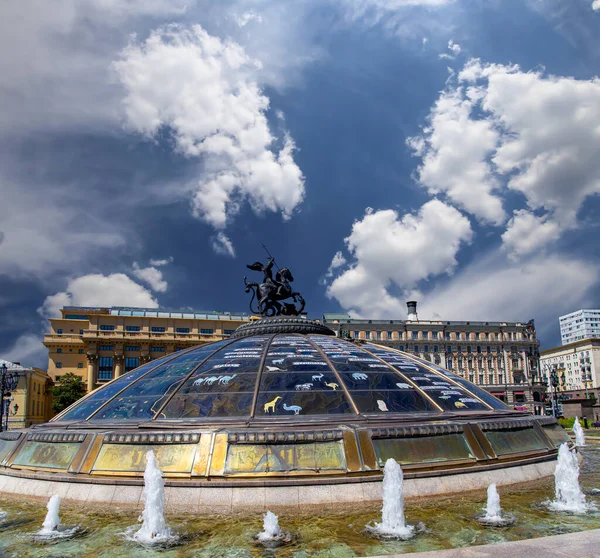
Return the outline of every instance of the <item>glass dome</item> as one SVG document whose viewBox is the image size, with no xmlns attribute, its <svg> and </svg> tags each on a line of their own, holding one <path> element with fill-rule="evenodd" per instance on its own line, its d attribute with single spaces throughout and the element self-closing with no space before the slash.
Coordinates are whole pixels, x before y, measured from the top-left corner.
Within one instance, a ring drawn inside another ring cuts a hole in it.
<svg viewBox="0 0 600 558">
<path fill-rule="evenodd" d="M 98 389 L 56 417 L 53 422 L 87 422 L 90 426 L 111 422 L 186 421 L 234 418 L 245 420 L 289 417 L 289 420 L 306 421 L 305 417 L 352 416 L 374 417 L 395 414 L 435 414 L 480 413 L 511 410 L 487 392 L 458 376 L 429 362 L 397 350 L 369 343 L 359 344 L 324 335 L 274 334 L 227 340 L 175 353 L 141 366 Z"/>
</svg>

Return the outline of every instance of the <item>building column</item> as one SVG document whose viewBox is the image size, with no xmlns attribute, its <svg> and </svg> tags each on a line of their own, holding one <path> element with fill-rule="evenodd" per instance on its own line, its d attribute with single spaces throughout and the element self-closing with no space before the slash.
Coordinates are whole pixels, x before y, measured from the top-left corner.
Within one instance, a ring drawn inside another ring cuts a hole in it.
<svg viewBox="0 0 600 558">
<path fill-rule="evenodd" d="M 117 378 L 121 376 L 123 372 L 124 355 L 122 354 L 115 354 L 113 358 L 114 364 L 114 378 Z"/>
<path fill-rule="evenodd" d="M 88 365 L 87 374 L 87 391 L 90 392 L 94 390 L 97 382 L 98 372 L 98 354 L 89 353 L 85 356 L 87 356 Z"/>
</svg>

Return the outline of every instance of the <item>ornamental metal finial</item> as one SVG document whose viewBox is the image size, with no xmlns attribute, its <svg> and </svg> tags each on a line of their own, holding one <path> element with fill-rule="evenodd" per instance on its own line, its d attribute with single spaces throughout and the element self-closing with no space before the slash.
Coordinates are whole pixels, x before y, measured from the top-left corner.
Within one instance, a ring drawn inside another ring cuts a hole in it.
<svg viewBox="0 0 600 558">
<path fill-rule="evenodd" d="M 274 259 L 263 245 L 269 256 L 266 266 L 258 261 L 246 267 L 254 271 L 263 272 L 263 283 L 248 282 L 244 276 L 246 294 L 252 291 L 250 306 L 250 312 L 268 317 L 281 315 L 288 316 L 297 316 L 304 310 L 305 302 L 300 293 L 293 291 L 290 283 L 295 280 L 288 267 L 278 269 L 273 279 L 272 266 L 276 265 Z M 252 307 L 255 297 L 257 300 L 258 308 Z M 293 302 L 281 302 L 289 298 L 293 299 Z M 298 308 L 295 303 L 300 304 Z"/>
</svg>

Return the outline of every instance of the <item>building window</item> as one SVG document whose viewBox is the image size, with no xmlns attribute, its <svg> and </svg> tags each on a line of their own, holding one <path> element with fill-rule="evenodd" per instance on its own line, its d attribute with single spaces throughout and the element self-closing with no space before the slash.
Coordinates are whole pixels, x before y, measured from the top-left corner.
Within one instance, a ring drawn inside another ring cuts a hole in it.
<svg viewBox="0 0 600 558">
<path fill-rule="evenodd" d="M 79 369 L 83 369 L 83 363 L 78 363 L 77 368 Z"/>
<path fill-rule="evenodd" d="M 57 329 L 57 334 L 59 334 L 59 335 L 63 333 L 63 330 L 61 329 Z"/>
<path fill-rule="evenodd" d="M 424 353 L 428 353 L 429 351 L 429 347 L 428 345 L 424 345 L 423 349 Z"/>
<path fill-rule="evenodd" d="M 477 348 L 476 349 L 478 354 L 481 354 L 482 350 L 481 352 L 481 346 L 477 346 Z"/>
<path fill-rule="evenodd" d="M 413 339 L 418 339 L 418 333 L 417 331 L 413 331 L 411 332 L 412 338 Z"/>
<path fill-rule="evenodd" d="M 446 340 L 450 340 L 451 338 L 451 332 L 447 331 L 446 334 Z"/>
<path fill-rule="evenodd" d="M 139 332 L 140 330 L 140 326 L 126 326 L 126 331 L 131 332 Z"/>
<path fill-rule="evenodd" d="M 165 348 L 163 347 L 151 347 L 151 352 L 164 352 L 165 350 Z"/>
<path fill-rule="evenodd" d="M 484 384 L 484 376 L 483 374 L 479 374 L 479 384 Z"/>
<path fill-rule="evenodd" d="M 200 332 L 202 334 L 213 334 L 214 332 L 214 330 L 212 329 L 201 329 Z"/>
<path fill-rule="evenodd" d="M 439 352 L 439 348 L 438 345 L 434 345 L 433 347 L 433 351 L 434 353 L 438 353 Z"/>
<path fill-rule="evenodd" d="M 462 353 L 462 349 L 461 345 L 458 345 L 457 350 L 458 353 Z"/>
<path fill-rule="evenodd" d="M 138 346 L 125 346 L 125 351 L 138 352 L 140 351 L 140 347 Z"/>
<path fill-rule="evenodd" d="M 399 345 L 399 349 L 400 351 L 404 351 L 404 345 Z"/>
<path fill-rule="evenodd" d="M 164 333 L 165 331 L 165 327 L 152 327 L 151 330 L 152 332 L 157 333 Z"/>
<path fill-rule="evenodd" d="M 446 351 L 449 354 L 453 353 L 452 352 L 452 346 L 448 345 Z"/>
<path fill-rule="evenodd" d="M 176 328 L 176 333 L 189 333 L 190 331 L 190 329 L 188 328 Z"/>
<path fill-rule="evenodd" d="M 138 367 L 139 365 L 139 358 L 137 357 L 126 357 L 125 360 L 125 372 L 128 372 Z"/>
<path fill-rule="evenodd" d="M 381 339 L 381 334 L 382 332 L 380 331 L 376 331 L 376 339 L 379 340 Z"/>
<path fill-rule="evenodd" d="M 114 325 L 100 325 L 100 330 L 103 331 L 114 331 L 115 327 Z"/>
<path fill-rule="evenodd" d="M 469 374 L 469 381 L 473 383 L 474 383 L 474 376 L 473 374 Z"/>
<path fill-rule="evenodd" d="M 114 350 L 114 346 L 110 345 L 99 345 L 98 349 L 102 351 L 110 351 Z"/>
<path fill-rule="evenodd" d="M 391 340 L 393 336 L 393 332 L 392 331 L 388 331 L 387 334 L 387 339 L 390 340 Z"/>
<path fill-rule="evenodd" d="M 451 369 L 453 366 L 453 360 L 451 357 L 447 359 L 447 367 Z"/>
<path fill-rule="evenodd" d="M 84 330 L 82 329 L 80 329 L 79 332 L 80 335 L 83 335 L 84 334 Z"/>
<path fill-rule="evenodd" d="M 58 369 L 62 368 L 62 362 L 56 362 L 55 367 L 56 365 L 57 370 Z"/>
<path fill-rule="evenodd" d="M 57 351 L 58 354 L 61 354 L 62 352 L 62 348 L 58 348 Z"/>
<path fill-rule="evenodd" d="M 472 348 L 471 346 L 467 346 L 467 353 L 471 354 L 472 352 Z"/>
<path fill-rule="evenodd" d="M 359 331 L 356 331 L 356 330 L 352 332 L 352 335 L 354 339 L 358 339 L 359 337 Z"/>
<path fill-rule="evenodd" d="M 98 381 L 104 381 L 111 380 L 113 376 L 113 357 L 99 357 Z"/>
<path fill-rule="evenodd" d="M 235 330 L 225 329 L 224 332 L 225 335 L 229 335 L 233 334 Z"/>
</svg>

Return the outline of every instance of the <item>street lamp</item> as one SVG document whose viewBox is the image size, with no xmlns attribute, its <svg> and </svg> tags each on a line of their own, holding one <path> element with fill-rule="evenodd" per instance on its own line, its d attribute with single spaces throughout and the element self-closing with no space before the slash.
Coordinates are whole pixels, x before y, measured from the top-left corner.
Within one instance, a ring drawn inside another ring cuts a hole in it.
<svg viewBox="0 0 600 558">
<path fill-rule="evenodd" d="M 552 401 L 553 416 L 557 418 L 558 412 L 557 389 L 559 382 L 558 374 L 555 367 L 553 367 L 551 372 L 550 379 L 551 384 L 553 388 Z"/>
<path fill-rule="evenodd" d="M 0 368 L 0 432 L 8 429 L 8 418 L 10 403 L 11 393 L 17 386 L 19 379 L 18 373 L 9 372 L 4 362 Z"/>
</svg>

